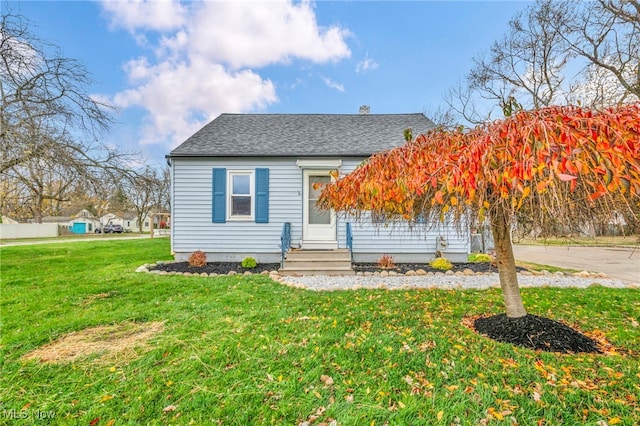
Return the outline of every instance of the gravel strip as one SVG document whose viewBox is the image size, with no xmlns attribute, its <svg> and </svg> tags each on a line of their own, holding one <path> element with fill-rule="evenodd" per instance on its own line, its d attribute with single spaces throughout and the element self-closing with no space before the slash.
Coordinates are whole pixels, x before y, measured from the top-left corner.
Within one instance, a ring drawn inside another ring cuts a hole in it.
<svg viewBox="0 0 640 426">
<path fill-rule="evenodd" d="M 479 290 L 491 288 L 500 288 L 498 273 L 482 275 L 466 276 L 405 276 L 401 275 L 384 277 L 376 276 L 321 276 L 279 277 L 279 281 L 287 285 L 314 291 L 325 291 L 371 289 L 405 290 L 410 289 L 474 289 Z M 518 274 L 518 281 L 521 288 L 534 287 L 585 288 L 595 285 L 612 288 L 640 288 L 639 284 L 626 282 L 622 280 L 606 278 L 584 278 L 569 276 L 532 276 Z"/>
</svg>

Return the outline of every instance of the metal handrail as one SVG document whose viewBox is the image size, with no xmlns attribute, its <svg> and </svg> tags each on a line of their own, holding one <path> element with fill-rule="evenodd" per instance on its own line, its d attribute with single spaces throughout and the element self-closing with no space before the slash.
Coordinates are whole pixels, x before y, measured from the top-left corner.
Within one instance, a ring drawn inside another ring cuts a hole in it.
<svg viewBox="0 0 640 426">
<path fill-rule="evenodd" d="M 289 250 L 291 245 L 291 223 L 285 222 L 283 225 L 281 235 L 281 267 L 284 267 L 284 261 L 286 254 Z"/>
<path fill-rule="evenodd" d="M 353 261 L 353 237 L 351 224 L 350 222 L 346 222 L 346 245 L 349 250 L 351 260 Z"/>
</svg>

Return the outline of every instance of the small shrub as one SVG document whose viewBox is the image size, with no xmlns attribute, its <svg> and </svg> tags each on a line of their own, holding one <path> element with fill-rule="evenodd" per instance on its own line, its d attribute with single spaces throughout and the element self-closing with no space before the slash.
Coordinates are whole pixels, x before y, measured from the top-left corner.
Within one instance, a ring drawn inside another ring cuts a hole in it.
<svg viewBox="0 0 640 426">
<path fill-rule="evenodd" d="M 468 256 L 468 261 L 474 263 L 488 263 L 492 262 L 492 258 L 489 254 L 481 253 L 473 253 Z"/>
<path fill-rule="evenodd" d="M 439 257 L 432 260 L 429 264 L 432 268 L 446 271 L 452 269 L 453 267 L 452 263 L 447 259 L 443 257 Z"/>
<path fill-rule="evenodd" d="M 387 254 L 383 254 L 377 261 L 377 265 L 382 268 L 394 268 L 395 264 L 394 260 L 392 256 Z"/>
<path fill-rule="evenodd" d="M 190 266 L 195 267 L 203 267 L 205 266 L 207 262 L 206 253 L 198 250 L 198 251 L 193 252 L 189 257 L 188 261 Z"/>
<path fill-rule="evenodd" d="M 241 263 L 241 266 L 246 269 L 252 269 L 256 267 L 257 266 L 257 262 L 254 258 L 250 257 L 247 257 L 243 259 Z"/>
</svg>

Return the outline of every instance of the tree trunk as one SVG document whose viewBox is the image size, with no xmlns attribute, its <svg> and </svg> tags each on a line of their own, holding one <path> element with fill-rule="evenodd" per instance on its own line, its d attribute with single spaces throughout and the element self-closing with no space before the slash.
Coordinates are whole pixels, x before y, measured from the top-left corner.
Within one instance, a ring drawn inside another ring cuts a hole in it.
<svg viewBox="0 0 640 426">
<path fill-rule="evenodd" d="M 144 225 L 144 221 L 143 223 L 144 218 L 142 214 L 138 211 L 137 214 L 138 225 L 139 233 L 141 234 L 143 233 Z"/>
<path fill-rule="evenodd" d="M 510 221 L 508 217 L 508 213 L 501 207 L 499 203 L 496 203 L 496 207 L 491 217 L 491 224 L 495 247 L 500 283 L 506 308 L 506 315 L 511 318 L 524 317 L 527 313 L 522 302 L 517 277 L 515 261 L 510 234 Z"/>
<path fill-rule="evenodd" d="M 36 194 L 34 198 L 33 205 L 32 204 L 33 219 L 33 223 L 40 224 L 42 224 L 42 216 L 43 218 L 42 208 L 43 200 L 41 196 L 42 195 Z"/>
</svg>

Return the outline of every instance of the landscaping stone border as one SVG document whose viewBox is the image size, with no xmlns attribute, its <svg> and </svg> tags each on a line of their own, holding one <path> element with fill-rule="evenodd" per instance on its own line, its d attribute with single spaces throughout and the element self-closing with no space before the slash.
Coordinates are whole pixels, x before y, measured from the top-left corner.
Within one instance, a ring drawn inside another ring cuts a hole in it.
<svg viewBox="0 0 640 426">
<path fill-rule="evenodd" d="M 428 272 L 422 269 L 410 270 L 403 274 L 395 271 L 358 272 L 355 276 L 291 276 L 283 277 L 275 270 L 252 273 L 248 271 L 240 274 L 233 270 L 226 274 L 209 273 L 171 272 L 149 269 L 155 266 L 173 262 L 160 261 L 154 264 L 146 264 L 137 268 L 135 272 L 143 272 L 160 275 L 198 276 L 202 277 L 243 276 L 259 275 L 268 276 L 273 280 L 281 284 L 295 288 L 320 291 L 371 289 L 422 289 L 429 288 L 452 289 L 482 289 L 499 287 L 499 275 L 495 272 L 475 272 L 469 269 L 456 272 L 451 271 L 441 272 Z M 595 273 L 584 271 L 572 273 L 544 271 L 522 271 L 518 273 L 521 287 L 575 287 L 584 288 L 594 285 L 600 285 L 616 288 L 640 288 L 640 285 L 609 278 L 605 273 Z"/>
</svg>

